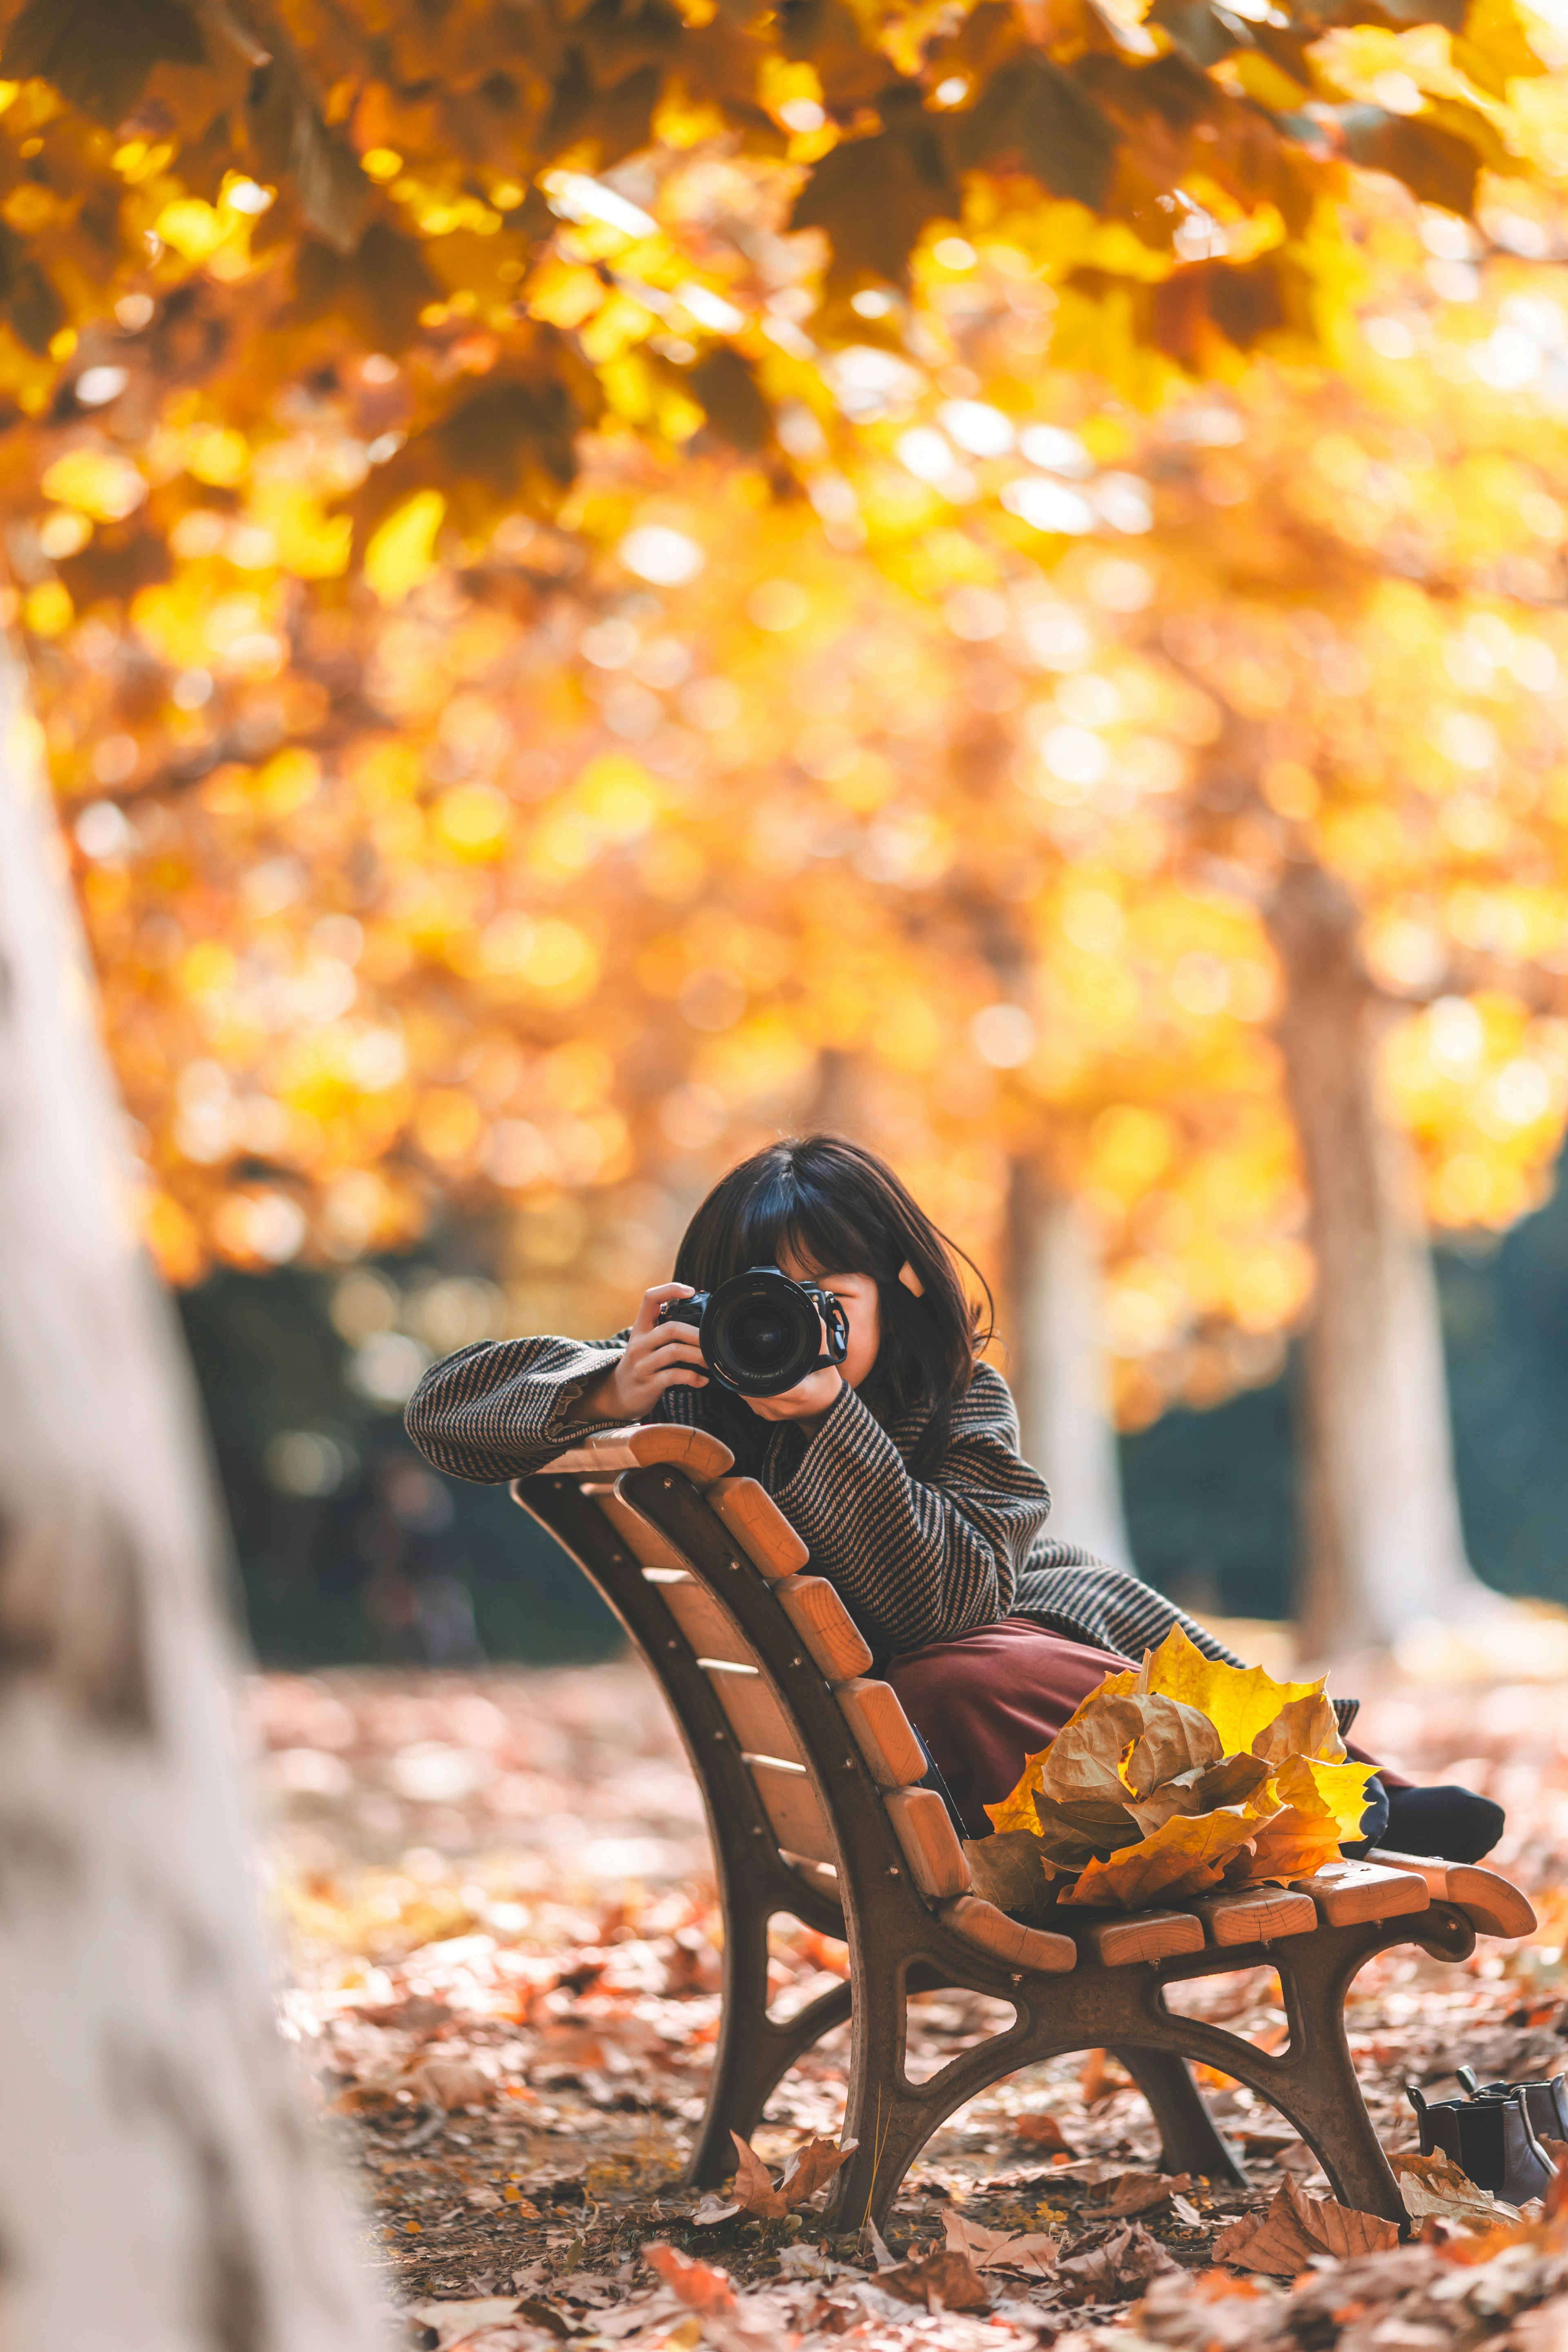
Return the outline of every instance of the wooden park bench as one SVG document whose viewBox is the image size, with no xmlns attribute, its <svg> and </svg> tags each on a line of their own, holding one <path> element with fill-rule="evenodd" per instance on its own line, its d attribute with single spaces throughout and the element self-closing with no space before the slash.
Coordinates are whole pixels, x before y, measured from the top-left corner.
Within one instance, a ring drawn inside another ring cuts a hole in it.
<svg viewBox="0 0 1568 2352">
<path fill-rule="evenodd" d="M 1246 2179 L 1187 2071 L 1195 2060 L 1240 2081 L 1282 2113 L 1313 2151 L 1342 2202 L 1400 2222 L 1401 2197 L 1363 2100 L 1347 2043 L 1343 2011 L 1349 1982 L 1372 1954 L 1406 1941 L 1451 1962 L 1469 1956 L 1479 1933 L 1518 1937 L 1536 1924 L 1525 1896 L 1491 1871 L 1385 1854 L 1327 1867 L 1308 1882 L 1222 1894 L 1138 1914 L 1064 1911 L 1059 1933 L 1024 1926 L 973 1894 L 963 1852 L 894 1690 L 870 1675 L 871 1654 L 830 1581 L 810 1574 L 807 1549 L 758 1482 L 731 1475 L 732 1455 L 707 1432 L 652 1423 L 601 1434 L 513 1486 L 515 1497 L 559 1539 L 613 1609 L 663 1686 L 705 1799 L 722 1907 L 724 2006 L 710 2091 L 689 2178 L 714 2187 L 733 2170 L 731 2131 L 750 2139 L 780 2078 L 826 2032 L 852 2021 L 845 2137 L 859 2145 L 837 2179 L 829 2220 L 841 2231 L 882 2221 L 918 2151 L 953 2110 L 1014 2072 L 1071 2051 L 1108 2048 L 1121 2061 L 1154 2112 L 1166 2171 Z M 1166 2004 L 1167 1987 L 1262 1964 L 1279 1970 L 1290 2038 L 1274 2053 Z M 916 2083 L 905 2072 L 907 1995 L 962 1987 L 1010 2004 L 1014 2021 Z M 776 1913 L 848 1943 L 849 1978 L 783 2022 L 768 2011 L 768 1927 Z"/>
</svg>

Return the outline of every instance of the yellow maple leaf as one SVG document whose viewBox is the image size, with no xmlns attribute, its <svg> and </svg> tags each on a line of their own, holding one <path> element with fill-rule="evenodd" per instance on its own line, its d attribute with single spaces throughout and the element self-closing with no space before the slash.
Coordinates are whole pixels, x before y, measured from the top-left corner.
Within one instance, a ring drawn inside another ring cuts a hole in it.
<svg viewBox="0 0 1568 2352">
<path fill-rule="evenodd" d="M 1289 1880 L 1310 1875 L 1325 1864 L 1339 1859 L 1342 1843 L 1358 1838 L 1366 1804 L 1365 1789 L 1373 1768 L 1359 1763 L 1332 1763 L 1297 1755 L 1279 1767 L 1268 1787 L 1279 1809 L 1257 1835 L 1250 1856 L 1226 1875 L 1235 1883 L 1253 1883 L 1267 1879 Z"/>
<path fill-rule="evenodd" d="M 1112 1906 L 1129 1911 L 1205 1892 L 1218 1884 L 1228 1864 L 1246 1850 L 1272 1810 L 1267 1785 L 1247 1805 L 1221 1808 L 1203 1816 L 1175 1816 L 1151 1835 L 1112 1855 L 1109 1861 L 1091 1860 L 1061 1902 L 1085 1906 Z"/>
<path fill-rule="evenodd" d="M 1226 1756 L 1248 1750 L 1285 1707 L 1299 1700 L 1314 1698 L 1323 1693 L 1326 1677 L 1298 1684 L 1278 1682 L 1261 1667 L 1237 1668 L 1207 1658 L 1175 1624 L 1158 1649 L 1146 1654 L 1133 1687 L 1170 1697 L 1199 1709 L 1215 1727 Z"/>
</svg>

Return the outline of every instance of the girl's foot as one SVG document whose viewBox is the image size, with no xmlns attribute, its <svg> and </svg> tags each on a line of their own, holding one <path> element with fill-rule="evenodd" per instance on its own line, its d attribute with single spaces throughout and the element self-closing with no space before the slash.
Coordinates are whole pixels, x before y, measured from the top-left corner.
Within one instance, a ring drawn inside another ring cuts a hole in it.
<svg viewBox="0 0 1568 2352">
<path fill-rule="evenodd" d="M 1493 1801 L 1458 1784 L 1394 1788 L 1387 1790 L 1388 1819 L 1377 1841 L 1393 1852 L 1476 1864 L 1495 1846 L 1506 1822 L 1503 1809 Z"/>
</svg>

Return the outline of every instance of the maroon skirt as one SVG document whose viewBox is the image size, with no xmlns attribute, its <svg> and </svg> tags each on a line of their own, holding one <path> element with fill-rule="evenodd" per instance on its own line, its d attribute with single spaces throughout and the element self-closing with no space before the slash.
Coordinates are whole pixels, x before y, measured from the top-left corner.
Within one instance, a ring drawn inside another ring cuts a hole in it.
<svg viewBox="0 0 1568 2352">
<path fill-rule="evenodd" d="M 926 1744 L 972 1836 L 985 1836 L 992 1828 L 984 1807 L 1002 1801 L 1018 1782 L 1027 1757 L 1046 1747 L 1105 1676 L 1136 1665 L 1136 1661 L 1057 1635 L 1032 1619 L 1010 1616 L 964 1636 L 931 1643 L 892 1658 L 886 1675 Z M 1406 1786 L 1400 1776 L 1377 1767 L 1390 1786 Z M 1357 1761 L 1374 1761 L 1352 1745 L 1347 1753 Z"/>
</svg>

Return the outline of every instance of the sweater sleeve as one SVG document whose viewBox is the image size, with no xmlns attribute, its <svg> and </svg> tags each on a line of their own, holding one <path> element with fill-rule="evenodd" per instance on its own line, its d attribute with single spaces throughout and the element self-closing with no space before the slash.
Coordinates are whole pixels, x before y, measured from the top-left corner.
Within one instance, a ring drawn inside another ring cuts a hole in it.
<svg viewBox="0 0 1568 2352">
<path fill-rule="evenodd" d="M 810 1547 L 814 1570 L 829 1576 L 866 1629 L 895 1654 L 968 1632 L 1009 1613 L 1016 1572 L 1050 1510 L 1046 1483 L 1018 1455 L 1016 1420 L 1005 1382 L 984 1365 L 956 1412 L 951 1447 L 931 1481 L 911 1476 L 897 1444 L 856 1391 L 846 1386 L 775 1499 Z"/>
<path fill-rule="evenodd" d="M 439 1470 L 473 1482 L 498 1483 L 530 1475 L 590 1433 L 617 1425 L 613 1419 L 570 1420 L 566 1416 L 586 1390 L 619 1362 L 630 1329 L 595 1344 L 553 1336 L 477 1343 L 432 1366 L 423 1377 L 405 1411 L 405 1428 L 419 1451 Z"/>
</svg>

